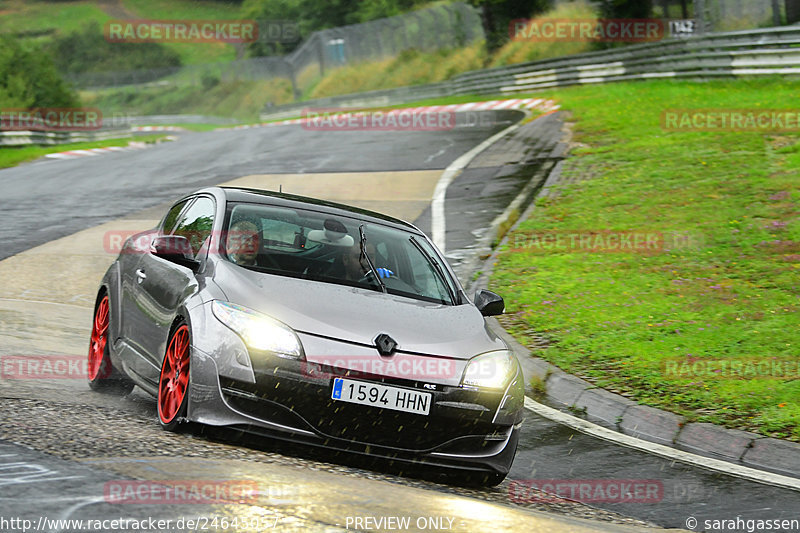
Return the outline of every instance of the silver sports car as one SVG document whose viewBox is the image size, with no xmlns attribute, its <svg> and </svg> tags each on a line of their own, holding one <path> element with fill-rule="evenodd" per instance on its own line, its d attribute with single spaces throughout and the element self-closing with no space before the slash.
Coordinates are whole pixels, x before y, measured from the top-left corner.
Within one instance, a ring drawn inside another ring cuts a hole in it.
<svg viewBox="0 0 800 533">
<path fill-rule="evenodd" d="M 158 418 L 165 429 L 172 430 L 185 421 L 237 428 L 251 433 L 340 450 L 444 467 L 479 477 L 484 484 L 496 484 L 504 479 L 514 458 L 522 416 L 524 382 L 520 365 L 508 346 L 488 328 L 483 317 L 503 313 L 504 301 L 494 293 L 479 290 L 471 302 L 441 254 L 422 232 L 409 223 L 369 211 L 308 198 L 249 189 L 213 187 L 185 196 L 170 209 L 156 229 L 130 237 L 105 275 L 97 296 L 89 355 L 89 384 L 92 389 L 130 389 L 135 384 L 157 397 Z"/>
</svg>

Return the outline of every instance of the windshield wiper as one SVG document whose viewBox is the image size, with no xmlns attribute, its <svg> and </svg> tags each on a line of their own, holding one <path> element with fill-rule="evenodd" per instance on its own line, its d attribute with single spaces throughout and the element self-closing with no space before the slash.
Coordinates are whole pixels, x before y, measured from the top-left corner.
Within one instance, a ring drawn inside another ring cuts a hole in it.
<svg viewBox="0 0 800 533">
<path fill-rule="evenodd" d="M 447 278 L 438 262 L 432 257 L 416 239 L 413 235 L 409 239 L 412 244 L 416 247 L 434 268 L 440 277 L 441 282 L 443 283 L 451 299 L 451 303 L 456 306 L 456 298 L 455 294 L 447 281 Z"/>
<path fill-rule="evenodd" d="M 374 277 L 377 281 L 380 286 L 382 292 L 385 293 L 387 292 L 386 286 L 381 279 L 374 265 L 366 252 L 366 237 L 364 229 L 364 224 L 359 225 L 360 239 L 360 246 L 361 256 L 359 259 L 359 263 L 362 257 L 366 258 L 369 267 Z"/>
</svg>

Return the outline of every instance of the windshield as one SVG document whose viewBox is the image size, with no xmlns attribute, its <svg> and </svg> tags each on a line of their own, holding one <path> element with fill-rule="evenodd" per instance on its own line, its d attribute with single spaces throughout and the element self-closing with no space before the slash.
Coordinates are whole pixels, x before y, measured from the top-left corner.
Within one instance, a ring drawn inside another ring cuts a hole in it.
<svg viewBox="0 0 800 533">
<path fill-rule="evenodd" d="M 221 252 L 224 258 L 244 268 L 265 273 L 376 290 L 425 301 L 453 305 L 457 303 L 457 287 L 438 255 L 425 237 L 419 234 L 350 217 L 323 213 L 315 211 L 245 203 L 234 203 L 229 206 Z"/>
</svg>

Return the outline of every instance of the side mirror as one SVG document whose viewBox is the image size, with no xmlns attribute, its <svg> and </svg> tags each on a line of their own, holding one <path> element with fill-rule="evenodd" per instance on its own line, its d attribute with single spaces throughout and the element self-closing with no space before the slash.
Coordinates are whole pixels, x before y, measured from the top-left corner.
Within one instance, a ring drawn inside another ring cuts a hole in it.
<svg viewBox="0 0 800 533">
<path fill-rule="evenodd" d="M 484 290 L 480 290 L 475 293 L 474 302 L 476 306 L 483 316 L 494 316 L 502 314 L 505 308 L 505 304 L 503 298 L 492 291 Z"/>
<path fill-rule="evenodd" d="M 154 238 L 151 244 L 151 253 L 156 256 L 166 260 L 188 268 L 196 273 L 200 267 L 200 262 L 196 260 L 189 240 L 185 237 L 177 235 L 161 235 Z"/>
</svg>

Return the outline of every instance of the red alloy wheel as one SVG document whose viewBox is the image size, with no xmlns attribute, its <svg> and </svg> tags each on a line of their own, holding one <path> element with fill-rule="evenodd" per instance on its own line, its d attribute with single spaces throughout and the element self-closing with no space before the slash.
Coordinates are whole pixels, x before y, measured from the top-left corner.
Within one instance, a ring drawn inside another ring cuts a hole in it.
<svg viewBox="0 0 800 533">
<path fill-rule="evenodd" d="M 98 378 L 103 364 L 105 349 L 108 338 L 109 316 L 109 300 L 108 296 L 104 296 L 97 308 L 95 314 L 88 357 L 88 379 L 93 382 Z"/>
<path fill-rule="evenodd" d="M 173 334 L 170 339 L 160 374 L 158 396 L 158 410 L 161 421 L 165 424 L 171 424 L 178 415 L 184 402 L 189 380 L 189 328 L 184 323 Z"/>
</svg>

